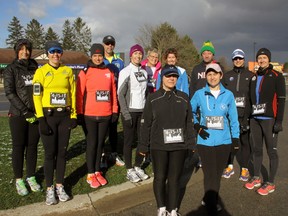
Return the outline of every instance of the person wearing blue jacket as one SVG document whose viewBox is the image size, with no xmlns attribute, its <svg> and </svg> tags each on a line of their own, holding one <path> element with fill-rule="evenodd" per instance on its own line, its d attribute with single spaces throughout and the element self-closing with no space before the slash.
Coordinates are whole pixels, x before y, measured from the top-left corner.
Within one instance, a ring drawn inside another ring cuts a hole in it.
<svg viewBox="0 0 288 216">
<path fill-rule="evenodd" d="M 220 82 L 223 76 L 223 73 L 219 64 L 211 63 L 206 66 L 206 87 L 196 91 L 191 100 L 192 111 L 194 120 L 194 127 L 198 133 L 197 142 L 197 149 L 201 158 L 202 164 L 202 168 L 204 175 L 204 188 L 205 194 L 202 201 L 202 205 L 206 207 L 210 215 L 217 215 L 217 212 L 222 209 L 218 202 L 218 196 L 220 188 L 220 183 L 223 170 L 226 166 L 230 152 L 236 152 L 239 148 L 239 133 L 240 135 L 237 109 L 233 93 L 224 87 Z M 197 114 L 200 110 L 200 120 Z"/>
<path fill-rule="evenodd" d="M 173 65 L 177 67 L 179 75 L 179 77 L 176 84 L 176 89 L 185 92 L 189 97 L 189 87 L 188 76 L 185 69 L 178 66 L 176 66 L 178 55 L 178 53 L 176 49 L 174 48 L 168 48 L 165 52 L 164 57 L 166 64 L 171 65 Z M 161 86 L 162 79 L 161 72 L 161 70 L 158 75 L 156 86 L 157 91 Z"/>
</svg>

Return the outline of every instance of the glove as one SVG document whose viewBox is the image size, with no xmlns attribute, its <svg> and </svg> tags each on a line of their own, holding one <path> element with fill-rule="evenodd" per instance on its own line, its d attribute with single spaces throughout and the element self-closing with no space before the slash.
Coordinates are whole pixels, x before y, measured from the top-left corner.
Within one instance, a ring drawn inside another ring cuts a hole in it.
<svg viewBox="0 0 288 216">
<path fill-rule="evenodd" d="M 24 114 L 25 120 L 30 123 L 32 124 L 33 123 L 37 121 L 37 119 L 34 113 L 30 112 L 28 112 Z"/>
<path fill-rule="evenodd" d="M 78 123 L 77 125 L 77 119 L 73 118 L 71 119 L 70 120 L 70 124 L 69 129 L 73 129 L 77 127 Z"/>
<path fill-rule="evenodd" d="M 111 122 L 114 123 L 118 121 L 119 115 L 118 113 L 113 113 L 111 118 Z"/>
<path fill-rule="evenodd" d="M 40 133 L 45 135 L 49 135 L 52 134 L 52 130 L 51 129 L 47 123 L 45 117 L 40 117 L 39 119 L 38 117 L 39 125 Z"/>
<path fill-rule="evenodd" d="M 207 140 L 205 139 L 209 138 L 210 134 L 206 131 L 205 130 L 209 129 L 205 126 L 201 125 L 197 123 L 195 125 L 194 123 L 194 128 L 200 136 L 202 139 Z"/>
<path fill-rule="evenodd" d="M 240 133 L 244 133 L 250 130 L 250 127 L 248 121 L 244 120 L 243 120 L 240 125 Z"/>
<path fill-rule="evenodd" d="M 273 133 L 278 133 L 283 130 L 282 123 L 282 121 L 276 120 L 273 127 Z"/>
<path fill-rule="evenodd" d="M 83 125 L 85 121 L 84 116 L 83 114 L 78 114 L 77 117 L 77 124 L 79 125 Z"/>
<path fill-rule="evenodd" d="M 126 119 L 124 120 L 126 125 L 129 125 L 131 128 L 133 124 L 132 118 L 127 120 Z"/>
<path fill-rule="evenodd" d="M 236 155 L 237 151 L 240 149 L 240 145 L 239 140 L 238 138 L 232 138 L 232 143 L 231 150 L 232 154 Z"/>
</svg>

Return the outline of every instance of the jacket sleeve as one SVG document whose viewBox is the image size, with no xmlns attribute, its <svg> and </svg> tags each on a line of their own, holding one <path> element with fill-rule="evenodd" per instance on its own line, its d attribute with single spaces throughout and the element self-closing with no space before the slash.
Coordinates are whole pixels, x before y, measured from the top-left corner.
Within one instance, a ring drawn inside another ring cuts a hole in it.
<svg viewBox="0 0 288 216">
<path fill-rule="evenodd" d="M 118 113 L 118 107 L 117 92 L 116 87 L 114 74 L 111 71 L 111 88 L 112 92 L 111 90 L 112 95 L 111 93 L 112 99 L 112 112 L 114 113 Z"/>
<path fill-rule="evenodd" d="M 280 72 L 279 75 L 277 77 L 276 85 L 277 103 L 277 109 L 276 120 L 283 122 L 281 121 L 283 121 L 285 105 L 286 91 L 285 80 L 282 74 Z"/>
<path fill-rule="evenodd" d="M 138 151 L 141 152 L 145 153 L 149 151 L 150 141 L 150 137 L 153 119 L 153 114 L 151 100 L 149 95 L 146 101 L 144 109 L 142 115 L 141 119 L 140 134 L 140 142 L 138 146 Z"/>
<path fill-rule="evenodd" d="M 179 90 L 186 93 L 189 97 L 189 88 L 188 77 L 186 71 L 185 71 L 182 73 L 179 72 L 180 75 L 177 81 L 177 84 L 176 85 L 178 90 Z"/>
<path fill-rule="evenodd" d="M 29 111 L 28 107 L 25 105 L 19 97 L 17 93 L 15 81 L 15 79 L 12 66 L 11 68 L 9 65 L 4 71 L 3 73 L 4 81 L 4 86 L 5 94 L 10 103 L 23 114 Z"/>
<path fill-rule="evenodd" d="M 193 118 L 191 105 L 189 102 L 187 103 L 188 105 L 186 121 L 186 141 L 188 149 L 193 150 L 195 149 L 196 143 L 196 134 L 194 128 Z M 188 100 L 188 98 L 186 99 Z"/>
<path fill-rule="evenodd" d="M 43 90 L 43 88 L 44 78 L 41 67 L 40 69 L 39 67 L 36 71 L 32 82 L 33 84 L 38 83 L 41 85 L 41 91 L 40 95 L 34 95 L 33 93 L 33 99 L 36 112 L 37 119 L 44 116 L 42 104 Z"/>
<path fill-rule="evenodd" d="M 240 130 L 238 118 L 238 114 L 236 104 L 233 93 L 231 91 L 230 101 L 228 111 L 228 117 L 230 126 L 231 136 L 233 138 L 239 138 L 240 132 Z"/>
<path fill-rule="evenodd" d="M 77 81 L 76 96 L 76 108 L 77 114 L 84 114 L 84 100 L 86 85 L 86 78 L 85 74 L 83 70 L 82 69 L 78 75 Z"/>
<path fill-rule="evenodd" d="M 126 100 L 126 96 L 128 92 L 129 88 L 129 82 L 130 78 L 129 74 L 124 73 L 127 71 L 122 71 L 121 73 L 120 71 L 118 82 L 118 98 L 120 106 L 120 110 L 125 120 L 127 120 L 131 119 L 131 116 L 129 112 L 129 108 L 127 103 Z"/>
<path fill-rule="evenodd" d="M 197 116 L 197 112 L 199 104 L 198 103 L 198 94 L 199 93 L 195 92 L 191 100 L 190 99 L 190 103 L 192 108 L 193 121 L 195 125 L 196 123 L 200 124 L 199 123 Z"/>
</svg>

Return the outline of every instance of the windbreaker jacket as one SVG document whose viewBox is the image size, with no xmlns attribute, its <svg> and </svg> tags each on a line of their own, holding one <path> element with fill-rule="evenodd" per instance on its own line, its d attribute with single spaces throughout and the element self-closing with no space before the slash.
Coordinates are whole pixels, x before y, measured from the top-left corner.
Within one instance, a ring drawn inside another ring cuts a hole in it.
<svg viewBox="0 0 288 216">
<path fill-rule="evenodd" d="M 107 59 L 104 56 L 104 63 L 110 70 L 111 71 L 114 73 L 115 83 L 117 88 L 118 79 L 120 70 L 121 71 L 124 67 L 124 63 L 123 60 L 119 57 L 117 56 L 119 55 L 114 54 L 112 59 L 111 62 Z"/>
<path fill-rule="evenodd" d="M 141 66 L 147 71 L 148 77 L 148 88 L 150 93 L 156 91 L 156 87 L 159 71 L 160 73 L 161 67 L 161 63 L 162 62 L 158 61 L 155 67 L 155 72 L 153 73 L 152 69 L 147 65 L 148 61 L 148 59 L 146 59 L 141 62 Z"/>
<path fill-rule="evenodd" d="M 77 118 L 76 109 L 76 86 L 74 76 L 72 69 L 64 65 L 60 65 L 57 69 L 53 67 L 47 63 L 40 68 L 37 69 L 33 79 L 33 84 L 38 83 L 41 85 L 41 94 L 37 95 L 33 94 L 34 103 L 36 111 L 36 116 L 39 118 L 44 116 L 43 108 L 64 107 L 71 107 L 71 113 L 70 118 Z M 51 101 L 51 95 L 56 94 L 66 95 L 66 104 L 61 106 L 52 104 Z"/>
<path fill-rule="evenodd" d="M 175 67 L 177 67 L 179 76 L 176 85 L 176 89 L 180 91 L 185 92 L 189 97 L 189 85 L 188 76 L 185 69 L 178 66 Z M 158 75 L 156 87 L 157 91 L 161 86 L 161 70 Z"/>
<path fill-rule="evenodd" d="M 4 86 L 5 94 L 10 103 L 9 114 L 15 115 L 17 116 L 21 116 L 28 112 L 35 112 L 33 101 L 33 88 L 32 83 L 33 77 L 35 72 L 38 67 L 38 65 L 36 61 L 32 59 L 26 60 L 21 60 L 15 59 L 11 64 L 6 67 L 3 73 L 4 79 Z"/>
<path fill-rule="evenodd" d="M 101 68 L 91 67 L 85 70 L 81 70 L 78 76 L 77 83 L 77 89 L 76 93 L 77 101 L 77 114 L 83 114 L 87 116 L 100 117 L 106 117 L 118 112 L 117 95 L 116 91 L 116 87 L 114 79 L 114 74 L 105 66 Z M 105 96 L 106 100 L 97 100 L 97 95 L 101 94 L 101 91 Z"/>
<path fill-rule="evenodd" d="M 258 71 L 252 78 L 250 84 L 250 99 L 252 105 L 261 104 L 266 104 L 266 112 L 257 116 L 269 117 L 281 121 L 283 120 L 285 105 L 286 91 L 285 80 L 282 74 L 274 70 L 272 65 L 270 64 L 266 70 L 262 71 L 263 77 L 260 84 L 258 91 L 259 96 L 259 100 L 257 104 L 256 97 L 256 87 L 258 76 Z"/>
<path fill-rule="evenodd" d="M 239 68 L 234 66 L 233 70 L 231 70 L 225 73 L 224 74 L 222 81 L 225 87 L 233 93 L 235 98 L 240 97 L 245 98 L 245 106 L 243 107 L 237 107 L 238 115 L 239 118 L 244 118 L 248 119 L 249 115 L 244 115 L 246 114 L 245 109 L 250 107 L 249 94 L 249 84 L 251 79 L 254 74 L 254 73 L 243 67 Z"/>
<path fill-rule="evenodd" d="M 120 110 L 125 120 L 131 119 L 130 112 L 143 112 L 146 100 L 147 94 L 147 72 L 143 68 L 133 65 L 131 62 L 130 64 L 121 71 L 120 71 L 118 83 L 118 98 L 120 106 Z"/>
<path fill-rule="evenodd" d="M 195 145 L 195 133 L 193 127 L 193 118 L 191 110 L 191 106 L 187 94 L 177 90 L 170 91 L 166 91 L 162 88 L 153 93 L 154 94 L 149 94 L 146 102 L 141 121 L 140 134 L 140 145 L 138 145 L 138 150 L 141 152 L 147 152 L 151 149 L 169 151 L 187 149 L 194 149 Z M 164 140 L 163 129 L 177 129 L 179 128 L 183 128 L 184 142 L 174 143 L 165 144 Z"/>
<path fill-rule="evenodd" d="M 232 142 L 231 138 L 239 138 L 239 126 L 237 110 L 235 101 L 233 93 L 220 84 L 220 92 L 217 98 L 214 97 L 210 90 L 210 89 L 207 83 L 206 86 L 207 87 L 197 90 L 191 100 L 191 103 L 194 120 L 194 124 L 198 123 L 202 125 L 206 126 L 206 116 L 222 116 L 224 121 L 224 129 L 207 129 L 207 132 L 211 135 L 206 140 L 202 139 L 198 134 L 197 140 L 197 144 L 208 146 L 216 146 L 224 144 L 231 144 Z M 200 122 L 198 121 L 197 116 L 197 110 L 200 109 Z"/>
</svg>

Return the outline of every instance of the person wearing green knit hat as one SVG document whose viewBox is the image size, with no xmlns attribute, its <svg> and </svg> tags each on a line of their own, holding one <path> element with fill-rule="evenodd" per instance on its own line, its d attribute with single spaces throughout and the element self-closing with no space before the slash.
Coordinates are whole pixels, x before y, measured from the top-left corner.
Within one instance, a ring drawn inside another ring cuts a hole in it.
<svg viewBox="0 0 288 216">
<path fill-rule="evenodd" d="M 210 51 L 214 56 L 215 54 L 215 49 L 211 41 L 209 40 L 208 40 L 204 42 L 202 46 L 200 52 L 202 57 L 202 53 L 205 51 Z"/>
</svg>

